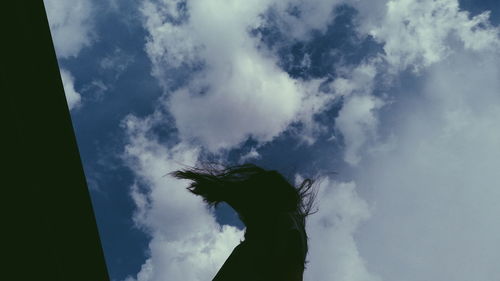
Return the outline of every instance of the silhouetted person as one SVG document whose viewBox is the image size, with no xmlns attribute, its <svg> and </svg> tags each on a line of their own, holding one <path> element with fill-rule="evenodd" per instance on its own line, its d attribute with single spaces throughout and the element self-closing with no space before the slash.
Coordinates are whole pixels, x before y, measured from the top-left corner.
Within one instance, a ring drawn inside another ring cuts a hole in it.
<svg viewBox="0 0 500 281">
<path fill-rule="evenodd" d="M 173 172 L 174 176 L 181 179 L 188 179 L 193 181 L 188 188 L 192 193 L 202 196 L 205 202 L 214 207 L 221 202 L 225 202 L 235 210 L 246 227 L 244 239 L 233 251 L 212 281 L 302 281 L 308 248 L 305 227 L 305 219 L 309 214 L 316 194 L 312 191 L 312 180 L 306 180 L 297 188 L 290 184 L 282 175 L 275 171 L 268 171 L 254 165 L 247 164 L 223 169 L 210 168 L 206 169 L 190 169 Z"/>
</svg>

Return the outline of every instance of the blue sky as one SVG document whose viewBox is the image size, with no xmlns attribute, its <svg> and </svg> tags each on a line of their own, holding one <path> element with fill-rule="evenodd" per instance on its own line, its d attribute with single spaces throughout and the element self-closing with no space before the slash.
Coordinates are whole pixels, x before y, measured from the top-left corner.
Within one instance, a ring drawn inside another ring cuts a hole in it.
<svg viewBox="0 0 500 281">
<path fill-rule="evenodd" d="M 65 1 L 45 0 L 52 34 L 111 280 L 210 280 L 242 236 L 242 225 L 227 205 L 214 212 L 207 209 L 184 189 L 187 184 L 164 176 L 167 172 L 210 159 L 233 165 L 247 161 L 278 170 L 294 181 L 304 177 L 320 177 L 319 212 L 310 218 L 308 229 L 311 246 L 305 280 L 495 280 L 499 278 L 500 238 L 500 183 L 496 171 L 500 164 L 500 30 L 500 6 L 494 1 L 417 0 L 335 1 L 314 0 L 204 1 L 101 1 L 83 0 Z"/>
</svg>

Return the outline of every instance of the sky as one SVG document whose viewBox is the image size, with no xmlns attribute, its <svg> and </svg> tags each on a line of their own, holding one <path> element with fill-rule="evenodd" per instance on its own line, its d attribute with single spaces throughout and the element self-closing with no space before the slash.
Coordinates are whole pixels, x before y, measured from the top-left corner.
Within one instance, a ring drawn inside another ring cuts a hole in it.
<svg viewBox="0 0 500 281">
<path fill-rule="evenodd" d="M 229 165 L 251 163 L 281 172 L 293 182 L 309 177 L 318 179 L 317 213 L 308 218 L 307 227 L 310 248 L 304 280 L 381 281 L 411 280 L 500 281 L 500 178 L 500 5 L 494 0 L 371 0 L 266 0 L 244 1 L 216 0 L 105 0 L 44 0 L 63 81 L 111 281 L 131 281 L 210 280 L 243 236 L 244 227 L 227 204 L 213 211 L 185 189 L 187 182 L 170 178 L 168 172 L 212 160 Z"/>
</svg>

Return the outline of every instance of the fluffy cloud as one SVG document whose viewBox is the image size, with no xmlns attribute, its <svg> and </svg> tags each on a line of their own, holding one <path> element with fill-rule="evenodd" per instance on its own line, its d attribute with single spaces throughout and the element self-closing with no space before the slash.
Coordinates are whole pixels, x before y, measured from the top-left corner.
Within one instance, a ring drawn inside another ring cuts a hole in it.
<svg viewBox="0 0 500 281">
<path fill-rule="evenodd" d="M 179 4 L 172 2 L 147 2 L 143 6 L 146 27 L 149 33 L 146 49 L 153 63 L 153 73 L 169 93 L 166 105 L 173 116 L 181 136 L 186 141 L 195 141 L 214 152 L 236 146 L 251 136 L 261 142 L 270 141 L 286 129 L 293 121 L 308 121 L 308 128 L 314 128 L 310 116 L 324 109 L 330 98 L 318 94 L 319 83 L 294 80 L 278 66 L 277 56 L 258 48 L 258 38 L 252 36 L 249 31 L 260 26 L 264 20 L 262 15 L 272 7 L 285 8 L 291 5 L 279 5 L 271 1 L 256 1 L 234 4 L 224 3 L 217 1 L 188 1 L 185 9 L 179 9 Z M 326 15 L 322 15 L 316 24 L 317 18 L 310 22 L 307 30 L 318 29 L 328 23 Z M 183 79 L 187 81 L 174 91 L 169 91 L 179 80 L 179 76 L 186 68 L 191 70 Z M 314 15 L 326 12 L 300 2 L 300 7 L 307 6 L 303 13 Z M 331 12 L 333 5 L 329 4 L 327 10 Z"/>
<path fill-rule="evenodd" d="M 460 53 L 436 65 L 424 73 L 422 92 L 417 99 L 409 98 L 401 102 L 390 118 L 397 120 L 393 129 L 394 137 L 387 149 L 371 154 L 370 160 L 361 165 L 356 179 L 359 186 L 367 190 L 367 200 L 376 206 L 371 219 L 360 230 L 358 245 L 370 268 L 388 280 L 492 280 L 500 277 L 497 262 L 500 258 L 499 250 L 500 222 L 497 215 L 500 211 L 498 200 L 500 194 L 497 168 L 500 164 L 498 120 L 500 120 L 500 55 L 488 53 Z"/>
<path fill-rule="evenodd" d="M 383 104 L 382 100 L 372 95 L 354 95 L 346 97 L 345 103 L 339 113 L 339 117 L 336 119 L 337 123 L 337 127 L 343 135 L 346 146 L 345 149 L 345 161 L 352 165 L 358 164 L 361 159 L 359 155 L 359 151 L 363 145 L 367 142 L 368 138 L 373 138 L 376 133 L 378 122 L 378 120 L 375 113 Z"/>
<path fill-rule="evenodd" d="M 92 13 L 93 13 L 91 1 L 89 0 L 62 1 L 54 0 L 44 0 L 45 5 L 53 40 L 57 55 L 61 58 L 76 57 L 82 48 L 90 45 L 95 37 L 93 30 Z"/>
<path fill-rule="evenodd" d="M 378 122 L 378 112 L 384 105 L 384 100 L 373 95 L 373 84 L 377 75 L 384 77 L 386 84 L 397 83 L 401 72 L 410 69 L 417 73 L 452 56 L 458 56 L 463 52 L 469 51 L 482 52 L 486 51 L 494 53 L 500 47 L 499 28 L 491 26 L 488 19 L 489 11 L 471 18 L 467 12 L 459 9 L 458 2 L 454 0 L 438 1 L 425 1 L 402 0 L 398 1 L 374 1 L 366 5 L 354 1 L 351 4 L 358 8 L 360 12 L 358 31 L 363 34 L 369 34 L 383 45 L 384 53 L 373 59 L 349 70 L 331 84 L 336 93 L 345 97 L 344 105 L 336 121 L 336 127 L 344 137 L 345 145 L 345 162 L 355 166 L 361 159 L 359 154 L 366 144 L 376 138 Z"/>
<path fill-rule="evenodd" d="M 334 11 L 335 7 L 346 2 L 345 0 L 336 0 L 332 1 L 324 0 L 312 0 L 308 1 L 298 0 L 290 0 L 286 1 L 272 1 L 270 12 L 274 15 L 273 21 L 276 21 L 281 32 L 296 40 L 306 40 L 311 38 L 312 31 L 324 32 L 329 24 L 333 21 L 335 16 Z"/>
<path fill-rule="evenodd" d="M 81 95 L 75 90 L 74 85 L 74 78 L 71 74 L 70 72 L 65 69 L 61 68 L 60 73 L 63 84 L 64 89 L 69 109 L 71 110 L 80 106 L 81 102 Z"/>
<path fill-rule="evenodd" d="M 491 26 L 488 19 L 489 13 L 485 12 L 470 19 L 468 12 L 459 10 L 459 4 L 457 0 L 444 0 L 440 1 L 426 0 L 422 1 L 410 0 L 392 0 L 390 1 L 375 1 L 362 7 L 365 3 L 354 4 L 361 12 L 361 31 L 371 35 L 377 40 L 384 44 L 385 58 L 396 71 L 403 70 L 409 67 L 416 71 L 433 63 L 438 62 L 456 51 L 460 44 L 467 49 L 480 50 L 487 48 L 492 50 L 499 47 L 497 39 L 499 35 L 499 29 Z M 492 41 L 497 43 L 491 45 Z"/>
<path fill-rule="evenodd" d="M 310 218 L 308 229 L 311 244 L 306 280 L 493 280 L 500 276 L 494 261 L 499 260 L 500 226 L 496 217 L 500 210 L 494 200 L 500 196 L 495 168 L 500 166 L 498 122 L 500 118 L 500 63 L 498 29 L 489 25 L 487 12 L 472 18 L 465 12 L 459 10 L 457 1 L 381 1 L 362 2 L 350 1 L 359 10 L 358 33 L 373 35 L 386 51 L 375 59 L 347 69 L 339 69 L 338 78 L 330 84 L 333 95 L 318 91 L 320 81 L 293 80 L 278 67 L 276 55 L 270 50 L 259 49 L 256 40 L 247 32 L 263 23 L 262 14 L 274 7 L 281 22 L 279 26 L 297 40 L 305 39 L 311 30 L 321 30 L 333 17 L 326 2 L 318 1 L 320 10 L 304 2 L 290 1 L 286 4 L 269 1 L 246 2 L 240 5 L 215 1 L 146 1 L 142 10 L 149 35 L 146 50 L 153 64 L 153 73 L 163 85 L 166 94 L 160 106 L 172 115 L 182 143 L 164 148 L 148 129 L 165 116 L 159 113 L 142 120 L 131 118 L 126 121 L 130 144 L 126 151 L 127 163 L 134 169 L 139 181 L 131 191 L 138 208 L 134 220 L 151 235 L 150 256 L 135 280 L 191 280 L 199 280 L 213 274 L 242 234 L 231 226 L 221 228 L 199 200 L 185 191 L 181 183 L 160 177 L 181 164 L 195 164 L 200 148 L 215 151 L 236 146 L 250 136 L 261 142 L 272 140 L 294 122 L 302 122 L 314 131 L 313 115 L 324 110 L 332 99 L 341 96 L 345 100 L 334 125 L 344 138 L 344 159 L 351 167 L 354 182 L 323 184 L 320 196 L 320 212 Z M 378 77 L 384 77 L 390 101 L 375 95 Z M 416 87 L 401 90 L 398 84 L 410 79 Z M 294 8 L 303 19 L 283 11 Z M 209 264 L 210 257 L 218 264 Z"/>
<path fill-rule="evenodd" d="M 204 205 L 201 199 L 191 194 L 185 189 L 187 183 L 164 175 L 174 170 L 180 169 L 187 165 L 194 165 L 197 160 L 199 149 L 180 144 L 169 148 L 162 145 L 156 140 L 149 138 L 151 126 L 158 122 L 161 115 L 154 115 L 148 118 L 140 119 L 130 116 L 123 123 L 129 137 L 128 144 L 125 149 L 124 160 L 133 170 L 136 176 L 137 182 L 131 189 L 131 195 L 137 207 L 134 217 L 135 224 L 146 231 L 151 237 L 148 250 L 149 256 L 137 276 L 126 279 L 140 281 L 171 280 L 202 281 L 212 278 L 230 253 L 242 237 L 242 232 L 233 226 L 221 226 L 215 221 L 215 217 Z"/>
<path fill-rule="evenodd" d="M 379 25 L 372 25 L 371 29 L 378 40 L 384 43 L 385 58 L 391 68 L 386 70 L 393 75 L 393 82 L 400 82 L 399 70 L 408 69 L 418 70 L 418 74 L 412 77 L 412 88 L 395 87 L 391 93 L 394 103 L 386 107 L 388 111 L 378 122 L 380 127 L 390 126 L 385 142 L 368 144 L 369 149 L 362 150 L 354 178 L 367 201 L 374 206 L 371 219 L 360 227 L 356 240 L 360 254 L 364 258 L 367 268 L 385 280 L 492 280 L 500 276 L 496 261 L 500 260 L 499 249 L 500 223 L 496 217 L 500 210 L 496 201 L 499 196 L 499 182 L 495 168 L 500 166 L 498 147 L 500 136 L 497 124 L 500 119 L 500 59 L 498 29 L 489 25 L 486 12 L 470 19 L 467 13 L 458 9 L 457 1 L 389 1 Z"/>
<path fill-rule="evenodd" d="M 333 81 L 331 85 L 336 94 L 344 97 L 344 103 L 336 120 L 336 127 L 340 132 L 344 138 L 345 148 L 344 159 L 349 164 L 354 165 L 358 164 L 361 159 L 359 154 L 361 149 L 369 140 L 373 140 L 376 135 L 378 123 L 377 112 L 384 104 L 382 99 L 373 95 L 373 87 L 375 76 L 377 71 L 376 64 L 376 60 L 360 65 L 349 71 L 347 77 L 340 77 Z"/>
<path fill-rule="evenodd" d="M 379 281 L 379 277 L 369 272 L 366 267 L 363 259 L 359 253 L 354 236 L 360 224 L 370 217 L 370 209 L 367 203 L 359 197 L 356 191 L 356 185 L 352 182 L 341 183 L 331 182 L 325 179 L 319 187 L 318 199 L 317 203 L 319 208 L 318 212 L 309 218 L 307 227 L 309 239 L 309 255 L 307 268 L 305 272 L 304 280 L 334 280 L 357 281 Z"/>
<path fill-rule="evenodd" d="M 230 63 L 225 63 L 219 66 L 226 69 L 210 71 L 203 77 L 198 78 L 195 84 L 188 89 L 184 88 L 173 93 L 169 102 L 170 111 L 175 118 L 177 127 L 182 136 L 187 139 L 197 139 L 210 150 L 215 151 L 224 148 L 234 147 L 250 136 L 260 141 L 269 141 L 283 131 L 299 112 L 302 95 L 294 81 L 285 73 L 281 72 L 272 62 L 256 55 L 244 53 L 234 57 Z M 208 88 L 207 93 L 200 93 L 204 88 Z"/>
<path fill-rule="evenodd" d="M 200 199 L 188 193 L 184 188 L 186 183 L 163 177 L 169 171 L 195 164 L 201 148 L 193 148 L 193 140 L 204 148 L 213 151 L 234 147 L 250 136 L 262 142 L 269 141 L 285 130 L 292 121 L 302 120 L 313 135 L 314 128 L 311 113 L 321 111 L 333 97 L 321 95 L 318 90 L 321 81 L 296 81 L 277 66 L 277 57 L 256 47 L 258 38 L 251 37 L 249 30 L 258 26 L 262 20 L 260 15 L 269 8 L 270 1 L 257 1 L 234 4 L 211 1 L 191 1 L 185 4 L 181 1 L 145 1 L 142 9 L 145 19 L 144 24 L 149 33 L 146 50 L 153 64 L 153 75 L 157 77 L 167 94 L 163 98 L 156 113 L 144 119 L 129 117 L 123 122 L 129 137 L 124 157 L 139 181 L 132 188 L 131 194 L 137 207 L 134 218 L 138 226 L 151 235 L 148 258 L 137 275 L 127 280 L 205 280 L 213 276 L 232 249 L 242 237 L 242 232 L 233 227 L 218 225 L 212 213 L 205 209 Z M 169 147 L 160 144 L 150 129 L 166 118 L 161 111 L 166 109 L 173 116 L 182 142 Z M 257 157 L 258 153 L 254 150 L 248 157 Z M 185 82 L 176 81 L 180 76 Z"/>
<path fill-rule="evenodd" d="M 196 280 L 208 280 L 215 274 L 232 250 L 243 237 L 243 232 L 231 226 L 217 224 L 213 214 L 206 208 L 200 199 L 186 191 L 187 183 L 165 176 L 168 172 L 196 163 L 200 149 L 182 143 L 168 147 L 160 143 L 151 135 L 151 128 L 165 121 L 162 114 L 158 112 L 143 119 L 131 116 L 124 120 L 123 125 L 128 135 L 128 141 L 123 157 L 129 167 L 134 171 L 137 181 L 130 191 L 137 208 L 134 217 L 135 224 L 151 236 L 148 251 L 148 258 L 137 275 L 128 277 L 125 281 Z M 309 238 L 309 262 L 305 274 L 305 280 L 328 280 L 332 278 L 351 281 L 379 281 L 379 277 L 368 271 L 358 249 L 354 236 L 360 225 L 370 217 L 370 206 L 356 193 L 356 185 L 352 182 L 339 183 L 324 179 L 319 187 L 318 202 L 319 211 L 310 218 L 307 226 Z"/>
</svg>

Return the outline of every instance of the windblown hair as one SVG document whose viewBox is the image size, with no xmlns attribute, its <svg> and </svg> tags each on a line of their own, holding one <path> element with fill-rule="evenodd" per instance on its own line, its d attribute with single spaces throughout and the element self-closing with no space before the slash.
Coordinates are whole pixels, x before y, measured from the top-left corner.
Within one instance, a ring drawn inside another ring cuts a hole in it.
<svg viewBox="0 0 500 281">
<path fill-rule="evenodd" d="M 215 207 L 222 202 L 226 202 L 231 206 L 239 213 L 244 215 L 257 213 L 288 212 L 293 213 L 300 223 L 305 227 L 305 218 L 316 211 L 313 211 L 314 201 L 317 193 L 313 188 L 314 181 L 310 179 L 305 179 L 299 186 L 295 187 L 291 184 L 277 171 L 264 169 L 252 164 L 245 164 L 231 167 L 219 167 L 211 165 L 201 168 L 192 168 L 175 171 L 170 174 L 177 178 L 191 180 L 188 190 L 194 194 L 201 196 L 206 203 L 211 207 Z"/>
</svg>

